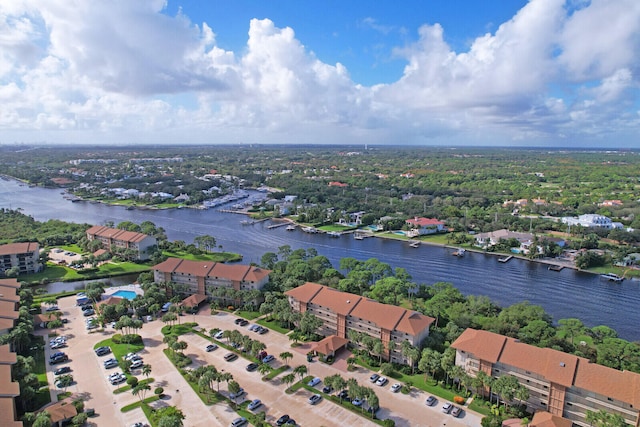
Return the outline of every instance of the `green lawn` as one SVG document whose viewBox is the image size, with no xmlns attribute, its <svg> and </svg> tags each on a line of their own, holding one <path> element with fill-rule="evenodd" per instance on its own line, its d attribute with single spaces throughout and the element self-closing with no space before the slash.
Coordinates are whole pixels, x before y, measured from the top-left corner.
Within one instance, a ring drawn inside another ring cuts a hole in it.
<svg viewBox="0 0 640 427">
<path fill-rule="evenodd" d="M 198 325 L 197 323 L 189 322 L 185 323 L 172 325 L 168 325 L 164 326 L 161 330 L 162 334 L 166 336 L 171 335 L 178 337 L 181 335 L 189 333 L 194 332 L 194 327 Z"/>
<path fill-rule="evenodd" d="M 242 255 L 234 253 L 222 252 L 206 253 L 197 255 L 191 254 L 185 251 L 163 251 L 163 255 L 170 257 L 199 261 L 223 262 L 227 262 L 242 261 Z"/>
<path fill-rule="evenodd" d="M 48 261 L 46 268 L 42 272 L 20 276 L 20 280 L 29 283 L 47 281 L 71 281 L 87 279 L 96 279 L 139 272 L 150 271 L 150 266 L 143 264 L 138 264 L 130 262 L 118 262 L 120 263 L 111 262 L 100 266 L 97 271 L 92 271 L 85 274 L 65 266 L 55 264 Z"/>
<path fill-rule="evenodd" d="M 326 231 L 335 231 L 342 232 L 352 230 L 356 228 L 337 224 L 331 224 L 329 225 L 325 225 L 318 227 L 319 230 Z"/>
<path fill-rule="evenodd" d="M 125 406 L 121 408 L 121 412 L 127 412 L 139 407 L 144 403 L 146 406 L 149 403 L 159 400 L 159 396 L 155 395 L 143 399 L 142 403 L 139 399 L 138 401 L 131 404 Z M 145 416 L 146 414 L 149 420 L 150 418 L 145 411 Z"/>
<path fill-rule="evenodd" d="M 273 379 L 290 368 L 288 365 L 283 365 L 278 368 L 273 370 L 266 375 L 262 378 L 264 381 L 268 381 Z"/>
<path fill-rule="evenodd" d="M 271 320 L 261 319 L 256 321 L 256 323 L 269 328 L 275 331 L 285 335 L 291 331 L 291 329 L 284 328 L 280 326 L 278 321 L 274 320 Z"/>
<path fill-rule="evenodd" d="M 132 390 L 130 385 L 125 385 L 125 386 L 118 388 L 113 391 L 113 394 L 118 394 Z M 149 384 L 154 383 L 155 379 L 150 377 L 139 381 L 139 384 Z"/>
<path fill-rule="evenodd" d="M 253 320 L 257 318 L 261 315 L 259 311 L 253 311 L 239 310 L 234 313 L 237 315 L 248 320 Z"/>
<path fill-rule="evenodd" d="M 135 353 L 141 351 L 144 347 L 144 345 L 136 344 L 115 344 L 110 337 L 94 345 L 94 349 L 103 346 L 107 346 L 111 348 L 114 357 L 120 361 L 125 356 L 130 352 Z"/>
</svg>

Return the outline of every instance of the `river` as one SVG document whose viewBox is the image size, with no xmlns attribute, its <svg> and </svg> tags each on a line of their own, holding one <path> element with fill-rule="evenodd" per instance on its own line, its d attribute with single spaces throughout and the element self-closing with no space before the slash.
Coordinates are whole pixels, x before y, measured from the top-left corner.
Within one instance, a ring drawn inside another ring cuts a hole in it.
<svg viewBox="0 0 640 427">
<path fill-rule="evenodd" d="M 619 284 L 603 281 L 599 276 L 567 269 L 557 272 L 547 270 L 546 265 L 513 258 L 509 263 L 499 263 L 494 255 L 467 252 L 464 257 L 451 257 L 451 250 L 427 245 L 412 249 L 406 242 L 374 238 L 358 240 L 345 236 L 334 238 L 319 234 L 308 234 L 299 230 L 287 231 L 285 227 L 268 229 L 269 221 L 250 225 L 240 225 L 245 216 L 220 212 L 215 209 L 130 210 L 120 207 L 84 202 L 73 203 L 64 199 L 60 190 L 29 187 L 14 181 L 0 180 L 0 208 L 18 209 L 40 221 L 55 219 L 79 223 L 103 224 L 107 221 L 119 222 L 130 221 L 137 223 L 148 220 L 164 228 L 170 240 L 183 240 L 190 244 L 194 237 L 205 234 L 214 236 L 223 250 L 242 254 L 244 263 L 259 262 L 264 252 L 278 252 L 279 246 L 288 245 L 293 249 L 312 247 L 329 259 L 337 269 L 341 258 L 350 257 L 362 260 L 376 258 L 392 266 L 405 268 L 416 283 L 432 284 L 439 281 L 450 282 L 465 294 L 485 295 L 504 306 L 525 300 L 542 306 L 556 320 L 571 317 L 580 318 L 587 326 L 606 325 L 616 330 L 621 337 L 630 340 L 640 340 L 640 331 L 637 326 L 640 322 L 640 282 L 626 280 Z"/>
</svg>

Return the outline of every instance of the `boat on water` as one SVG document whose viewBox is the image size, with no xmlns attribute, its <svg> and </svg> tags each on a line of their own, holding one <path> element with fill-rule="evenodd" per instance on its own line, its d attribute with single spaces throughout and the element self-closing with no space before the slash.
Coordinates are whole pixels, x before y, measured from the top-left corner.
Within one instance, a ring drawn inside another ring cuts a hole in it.
<svg viewBox="0 0 640 427">
<path fill-rule="evenodd" d="M 452 253 L 453 256 L 462 257 L 465 255 L 466 251 L 465 249 L 461 248 L 460 248 Z"/>
<path fill-rule="evenodd" d="M 548 268 L 549 271 L 554 271 L 558 272 L 562 270 L 564 267 L 565 266 L 557 265 L 549 265 Z"/>
<path fill-rule="evenodd" d="M 318 230 L 316 228 L 312 227 L 304 227 L 303 226 L 302 231 L 307 233 L 314 234 L 318 233 Z"/>
<path fill-rule="evenodd" d="M 331 237 L 338 238 L 341 236 L 341 233 L 337 231 L 329 231 L 328 230 L 327 235 Z"/>
<path fill-rule="evenodd" d="M 240 222 L 242 226 L 243 225 L 252 225 L 253 223 L 253 222 L 248 220 L 244 220 Z"/>
<path fill-rule="evenodd" d="M 418 241 L 410 241 L 410 246 L 413 248 L 418 248 L 420 246 L 420 242 Z"/>
<path fill-rule="evenodd" d="M 291 224 L 286 227 L 287 232 L 288 231 L 294 231 L 296 228 L 297 227 L 293 224 Z"/>
<path fill-rule="evenodd" d="M 613 273 L 604 273 L 606 274 L 601 274 L 600 276 L 602 279 L 614 282 L 622 282 L 624 279 L 624 277 L 619 276 Z"/>
</svg>

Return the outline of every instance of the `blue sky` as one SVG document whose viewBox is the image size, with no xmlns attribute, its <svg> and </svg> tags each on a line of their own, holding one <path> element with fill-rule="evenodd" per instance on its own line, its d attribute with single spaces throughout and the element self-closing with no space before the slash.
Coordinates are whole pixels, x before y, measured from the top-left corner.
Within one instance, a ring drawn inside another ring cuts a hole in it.
<svg viewBox="0 0 640 427">
<path fill-rule="evenodd" d="M 0 144 L 25 143 L 120 144 L 151 143 L 191 144 L 284 143 L 345 144 L 557 146 L 570 147 L 639 148 L 640 3 L 636 0 L 424 1 L 280 1 L 112 0 L 104 3 L 85 0 L 16 0 L 0 3 Z"/>
</svg>

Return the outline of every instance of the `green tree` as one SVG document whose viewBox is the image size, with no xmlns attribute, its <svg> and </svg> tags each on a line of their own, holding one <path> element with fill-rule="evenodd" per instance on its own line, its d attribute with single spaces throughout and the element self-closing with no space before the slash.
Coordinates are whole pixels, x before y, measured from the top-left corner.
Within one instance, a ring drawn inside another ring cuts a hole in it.
<svg viewBox="0 0 640 427">
<path fill-rule="evenodd" d="M 286 351 L 279 354 L 279 358 L 282 359 L 286 366 L 287 365 L 288 367 L 288 362 L 293 358 L 293 354 L 290 352 L 286 352 Z"/>
<path fill-rule="evenodd" d="M 628 426 L 624 419 L 621 415 L 609 413 L 603 410 L 600 410 L 596 412 L 588 410 L 586 416 L 586 422 L 595 427 L 624 427 Z"/>
</svg>

